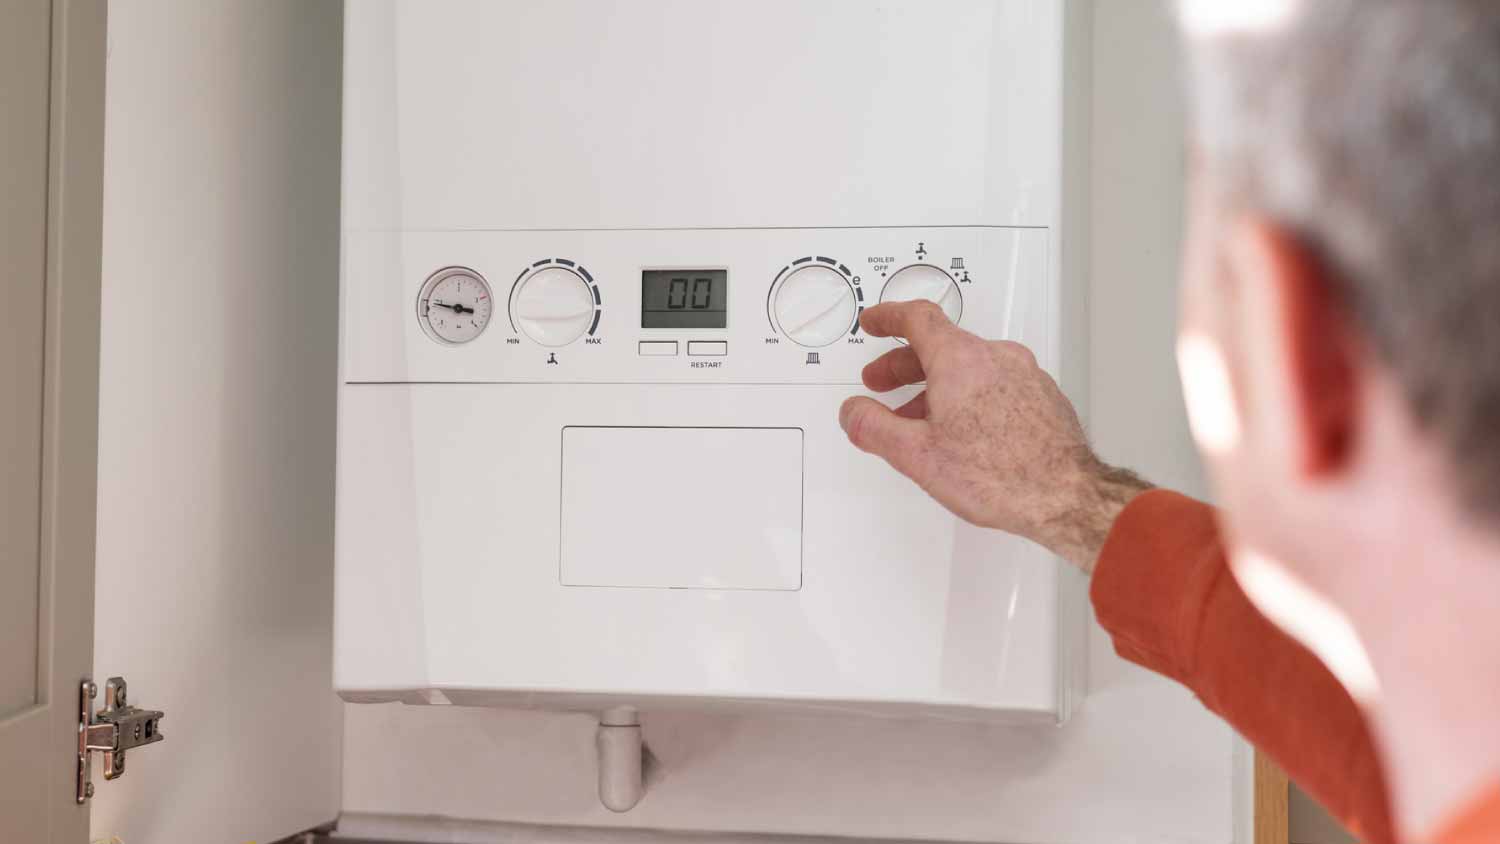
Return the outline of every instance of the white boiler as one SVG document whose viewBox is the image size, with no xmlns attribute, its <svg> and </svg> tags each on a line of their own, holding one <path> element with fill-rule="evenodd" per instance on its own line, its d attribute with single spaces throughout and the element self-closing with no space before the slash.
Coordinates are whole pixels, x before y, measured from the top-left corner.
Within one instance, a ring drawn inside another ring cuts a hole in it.
<svg viewBox="0 0 1500 844">
<path fill-rule="evenodd" d="M 971 332 L 1025 342 L 1075 399 L 1083 395 L 1087 354 L 1083 289 L 1086 10 L 1062 0 L 361 0 L 346 7 L 337 531 L 336 687 L 346 700 L 611 711 L 686 706 L 764 706 L 1053 724 L 1079 702 L 1086 612 L 1081 581 L 1035 545 L 961 523 L 883 463 L 850 447 L 836 420 L 841 401 L 860 391 L 860 368 L 897 342 L 864 336 L 857 315 L 878 302 L 930 297 Z"/>
</svg>

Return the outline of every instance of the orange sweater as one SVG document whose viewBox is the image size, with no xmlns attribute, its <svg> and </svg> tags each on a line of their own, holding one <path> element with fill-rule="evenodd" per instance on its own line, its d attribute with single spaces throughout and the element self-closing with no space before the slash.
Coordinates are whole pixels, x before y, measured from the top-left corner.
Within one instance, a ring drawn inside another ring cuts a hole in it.
<svg viewBox="0 0 1500 844">
<path fill-rule="evenodd" d="M 1170 492 L 1152 491 L 1137 497 L 1119 517 L 1099 557 L 1091 592 L 1096 614 L 1121 656 L 1181 682 L 1261 750 L 1277 760 L 1291 777 L 1368 844 L 1390 844 L 1396 840 L 1386 786 L 1371 734 L 1353 699 L 1314 655 L 1278 629 L 1254 608 L 1229 572 L 1212 507 Z M 1439 839 L 1440 844 L 1500 843 L 1500 791 L 1495 792 Z"/>
</svg>

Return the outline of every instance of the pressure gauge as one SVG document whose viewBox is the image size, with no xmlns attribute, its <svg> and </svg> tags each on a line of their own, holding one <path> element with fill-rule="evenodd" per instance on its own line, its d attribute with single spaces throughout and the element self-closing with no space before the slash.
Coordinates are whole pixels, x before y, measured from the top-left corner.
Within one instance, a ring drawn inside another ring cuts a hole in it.
<svg viewBox="0 0 1500 844">
<path fill-rule="evenodd" d="M 492 298 L 490 286 L 478 272 L 464 267 L 447 267 L 432 274 L 423 285 L 417 304 L 418 319 L 425 333 L 437 342 L 449 345 L 459 345 L 470 342 L 481 335 L 489 323 L 492 313 Z"/>
</svg>

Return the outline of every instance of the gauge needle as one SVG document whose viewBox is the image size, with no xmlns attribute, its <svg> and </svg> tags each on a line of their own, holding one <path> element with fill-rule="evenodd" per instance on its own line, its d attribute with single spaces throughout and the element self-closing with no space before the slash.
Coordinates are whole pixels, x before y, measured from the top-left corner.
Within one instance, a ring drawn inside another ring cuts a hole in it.
<svg viewBox="0 0 1500 844">
<path fill-rule="evenodd" d="M 449 309 L 456 313 L 461 315 L 467 313 L 475 313 L 475 310 L 460 304 L 448 304 L 441 302 L 434 301 L 430 303 L 433 306 Z"/>
</svg>

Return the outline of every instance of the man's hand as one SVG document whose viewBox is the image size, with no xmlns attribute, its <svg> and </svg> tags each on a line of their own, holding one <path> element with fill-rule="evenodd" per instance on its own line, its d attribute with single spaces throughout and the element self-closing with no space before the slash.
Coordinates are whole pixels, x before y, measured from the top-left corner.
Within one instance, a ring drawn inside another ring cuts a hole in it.
<svg viewBox="0 0 1500 844">
<path fill-rule="evenodd" d="M 870 390 L 881 393 L 926 381 L 926 391 L 895 411 L 868 397 L 850 398 L 841 409 L 840 422 L 854 446 L 882 457 L 958 516 L 977 525 L 1004 530 L 1031 539 L 1089 572 L 1116 517 L 1133 496 L 1150 487 L 1132 474 L 1103 465 L 1091 451 L 1073 406 L 1027 348 L 1012 342 L 988 342 L 956 327 L 933 302 L 884 303 L 865 312 L 860 324 L 871 337 L 904 337 L 911 345 L 888 352 L 864 368 L 863 381 Z"/>
</svg>

